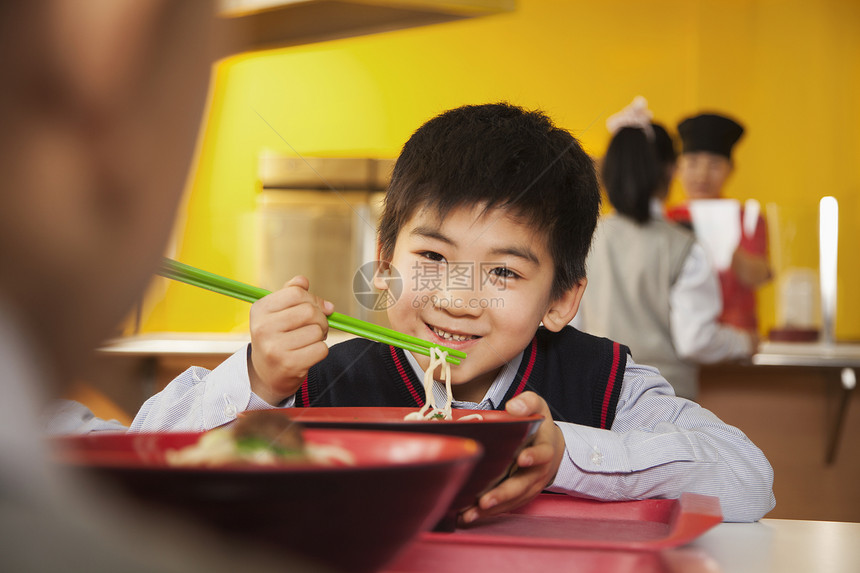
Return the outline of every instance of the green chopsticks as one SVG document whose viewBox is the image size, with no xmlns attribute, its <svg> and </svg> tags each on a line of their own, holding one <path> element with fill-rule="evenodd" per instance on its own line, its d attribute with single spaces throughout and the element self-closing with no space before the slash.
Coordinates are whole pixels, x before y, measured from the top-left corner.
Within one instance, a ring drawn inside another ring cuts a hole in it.
<svg viewBox="0 0 860 573">
<path fill-rule="evenodd" d="M 335 329 L 411 351 L 429 356 L 432 346 L 448 352 L 447 361 L 458 365 L 461 359 L 467 356 L 464 352 L 445 347 L 374 324 L 335 312 L 327 317 L 329 326 Z M 229 279 L 165 257 L 157 272 L 161 276 L 248 302 L 253 302 L 269 294 L 268 290 Z"/>
</svg>

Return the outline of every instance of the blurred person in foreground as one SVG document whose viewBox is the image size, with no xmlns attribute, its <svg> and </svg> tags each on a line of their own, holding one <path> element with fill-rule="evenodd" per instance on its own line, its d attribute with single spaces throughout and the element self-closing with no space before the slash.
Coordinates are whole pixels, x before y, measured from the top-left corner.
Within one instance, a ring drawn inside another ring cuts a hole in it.
<svg viewBox="0 0 860 573">
<path fill-rule="evenodd" d="M 586 292 L 573 324 L 589 333 L 622 341 L 630 347 L 637 361 L 658 368 L 680 397 L 696 399 L 698 391 L 698 364 L 749 357 L 754 350 L 757 338 L 754 332 L 720 324 L 721 302 L 720 285 L 703 248 L 690 231 L 663 218 L 663 207 L 676 167 L 674 143 L 665 128 L 651 121 L 652 115 L 644 98 L 638 97 L 625 109 L 609 118 L 607 122 L 612 137 L 602 164 L 603 183 L 615 212 L 601 219 L 587 263 L 589 278 L 597 287 Z"/>
<path fill-rule="evenodd" d="M 112 0 L 0 2 L 0 67 L 4 84 L 0 94 L 0 171 L 4 185 L 0 224 L 0 358 L 3 398 L 0 402 L 0 551 L 4 571 L 226 571 L 249 565 L 263 571 L 273 562 L 219 541 L 185 525 L 143 513 L 53 465 L 37 421 L 42 404 L 64 390 L 64 384 L 78 374 L 95 346 L 119 323 L 146 285 L 165 247 L 192 153 L 207 88 L 210 67 L 216 54 L 212 30 L 214 3 L 203 1 Z"/>
</svg>

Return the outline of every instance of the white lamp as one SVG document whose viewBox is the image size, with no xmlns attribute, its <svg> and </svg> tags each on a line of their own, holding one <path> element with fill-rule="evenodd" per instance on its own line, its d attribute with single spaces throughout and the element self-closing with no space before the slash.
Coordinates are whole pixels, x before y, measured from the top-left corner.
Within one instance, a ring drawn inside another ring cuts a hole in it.
<svg viewBox="0 0 860 573">
<path fill-rule="evenodd" d="M 837 281 L 838 214 L 838 204 L 836 199 L 830 195 L 820 200 L 819 211 L 819 251 L 821 308 L 822 312 L 822 342 L 829 345 L 835 343 L 835 329 Z"/>
</svg>

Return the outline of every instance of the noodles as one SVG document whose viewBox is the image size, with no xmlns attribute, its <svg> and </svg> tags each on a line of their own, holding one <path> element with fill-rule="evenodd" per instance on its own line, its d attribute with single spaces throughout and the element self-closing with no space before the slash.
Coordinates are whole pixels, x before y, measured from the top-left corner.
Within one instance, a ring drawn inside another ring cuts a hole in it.
<svg viewBox="0 0 860 573">
<path fill-rule="evenodd" d="M 448 352 L 435 347 L 430 347 L 430 362 L 424 374 L 423 384 L 425 393 L 425 404 L 417 411 L 406 415 L 403 420 L 453 420 L 452 411 L 453 396 L 451 384 L 450 365 L 447 361 Z M 446 401 L 443 408 L 437 407 L 433 390 L 434 380 L 434 371 L 441 365 L 446 388 Z M 479 414 L 472 414 L 459 418 L 459 421 L 474 419 L 480 420 L 484 418 Z"/>
</svg>

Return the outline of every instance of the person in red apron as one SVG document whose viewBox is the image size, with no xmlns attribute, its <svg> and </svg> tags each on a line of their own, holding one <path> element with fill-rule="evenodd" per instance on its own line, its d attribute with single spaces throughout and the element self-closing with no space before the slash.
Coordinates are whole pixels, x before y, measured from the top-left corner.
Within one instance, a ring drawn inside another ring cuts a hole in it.
<svg viewBox="0 0 860 573">
<path fill-rule="evenodd" d="M 743 126 L 729 117 L 712 113 L 705 113 L 684 119 L 677 125 L 683 147 L 680 159 L 678 176 L 689 200 L 721 198 L 724 186 L 733 172 L 732 149 L 745 132 Z M 758 327 L 755 290 L 770 280 L 771 272 L 767 256 L 767 231 L 764 219 L 759 215 L 754 232 L 750 234 L 743 232 L 729 268 L 719 273 L 723 299 L 723 310 L 720 321 L 740 328 L 756 331 Z M 667 209 L 667 217 L 692 229 L 689 202 Z"/>
</svg>

